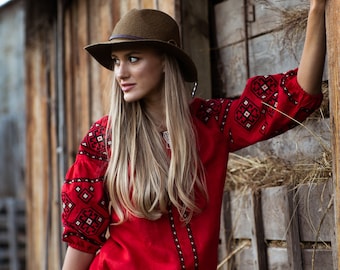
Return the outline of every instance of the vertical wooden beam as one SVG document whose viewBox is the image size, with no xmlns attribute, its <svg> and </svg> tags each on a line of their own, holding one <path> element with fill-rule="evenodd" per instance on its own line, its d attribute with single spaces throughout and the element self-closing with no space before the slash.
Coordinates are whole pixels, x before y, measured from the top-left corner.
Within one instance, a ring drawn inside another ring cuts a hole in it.
<svg viewBox="0 0 340 270">
<path fill-rule="evenodd" d="M 339 25 L 340 5 L 340 0 L 328 0 L 326 10 L 326 20 L 327 42 L 328 65 L 329 79 L 329 89 L 330 111 L 331 112 L 330 119 L 332 131 L 332 144 L 333 168 L 333 180 L 335 204 L 335 226 L 336 242 L 333 246 L 334 269 L 338 269 L 340 254 L 340 179 L 340 86 L 339 82 L 340 62 L 340 29 Z"/>
<path fill-rule="evenodd" d="M 182 34 L 183 46 L 186 51 L 192 58 L 196 65 L 198 72 L 198 90 L 196 95 L 206 98 L 211 98 L 211 85 L 210 62 L 210 44 L 209 23 L 208 0 L 187 0 L 185 1 L 181 1 L 181 20 L 180 24 L 182 27 Z"/>
<path fill-rule="evenodd" d="M 224 235 L 225 241 L 225 246 L 222 246 L 222 248 L 225 248 L 225 251 L 227 255 L 228 255 L 232 253 L 233 231 L 233 220 L 232 213 L 231 196 L 230 191 L 225 191 L 223 197 L 222 213 L 222 217 L 221 219 L 224 226 L 224 230 L 225 236 Z M 225 268 L 223 269 L 233 269 L 235 268 L 234 263 L 235 257 L 234 259 L 234 255 L 229 261 Z"/>
<path fill-rule="evenodd" d="M 284 221 L 288 228 L 286 237 L 287 245 L 288 261 L 290 269 L 299 270 L 303 270 L 302 261 L 302 255 L 300 243 L 299 224 L 298 217 L 297 204 L 295 198 L 295 194 L 293 186 L 289 186 L 285 187 L 286 211 L 284 211 L 285 220 Z"/>
<path fill-rule="evenodd" d="M 251 197 L 252 209 L 251 215 L 252 229 L 252 240 L 253 256 L 254 270 L 268 270 L 267 255 L 267 249 L 265 241 L 262 210 L 261 199 L 261 190 L 256 191 L 252 191 Z"/>
</svg>

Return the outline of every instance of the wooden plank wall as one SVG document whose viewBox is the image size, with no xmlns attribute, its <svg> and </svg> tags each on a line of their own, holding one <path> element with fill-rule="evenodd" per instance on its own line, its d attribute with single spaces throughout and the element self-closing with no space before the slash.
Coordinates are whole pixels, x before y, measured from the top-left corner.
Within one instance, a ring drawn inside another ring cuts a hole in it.
<svg viewBox="0 0 340 270">
<path fill-rule="evenodd" d="M 66 170 L 74 160 L 80 142 L 92 123 L 107 112 L 106 102 L 111 80 L 111 73 L 103 68 L 87 54 L 83 47 L 90 43 L 107 40 L 112 31 L 113 26 L 120 16 L 132 8 L 153 8 L 162 10 L 173 16 L 178 22 L 185 23 L 186 19 L 181 16 L 182 8 L 178 0 L 163 1 L 159 0 L 131 0 L 125 1 L 109 0 L 71 0 L 67 1 L 59 0 L 48 1 L 38 0 L 26 0 L 26 100 L 27 108 L 26 112 L 27 132 L 26 160 L 27 236 L 27 269 L 60 269 L 64 252 L 65 246 L 61 241 L 61 230 L 60 216 L 61 210 L 60 189 Z M 206 47 L 209 41 L 205 30 L 204 46 Z M 203 80 L 210 79 L 203 73 Z M 189 53 L 194 47 L 191 43 Z M 195 1 L 186 1 L 191 5 Z M 201 10 L 195 14 L 196 20 L 198 15 Z M 206 62 L 204 68 L 210 65 Z M 187 28 L 183 33 L 191 30 Z M 203 57 L 195 53 L 196 57 Z"/>
<path fill-rule="evenodd" d="M 329 71 L 329 82 L 330 88 L 329 92 L 330 98 L 330 110 L 332 114 L 330 117 L 332 132 L 332 145 L 333 167 L 333 182 L 335 201 L 335 218 L 336 252 L 334 252 L 334 263 L 339 270 L 340 263 L 339 261 L 340 255 L 340 223 L 339 225 L 340 203 L 339 197 L 340 195 L 340 80 L 339 76 L 340 62 L 340 52 L 339 45 L 340 39 L 339 20 L 340 6 L 339 1 L 333 0 L 327 1 L 326 16 L 327 48 L 328 56 L 327 55 Z"/>
<path fill-rule="evenodd" d="M 240 95 L 249 76 L 278 73 L 287 71 L 298 66 L 304 40 L 304 31 L 308 10 L 308 0 L 289 0 L 285 1 L 265 0 L 250 0 L 244 1 L 226 0 L 214 5 L 216 41 L 216 47 L 214 51 L 218 56 L 220 69 L 218 74 L 214 73 L 213 82 L 222 81 L 221 85 L 218 90 L 225 96 L 232 97 Z M 260 157 L 266 156 L 270 153 L 281 157 L 286 160 L 307 159 L 314 159 L 322 155 L 325 150 L 323 145 L 329 146 L 331 134 L 329 127 L 327 93 L 325 94 L 325 103 L 324 118 L 304 122 L 304 126 L 298 127 L 272 139 L 241 150 L 239 154 Z M 321 141 L 312 137 L 307 129 L 311 130 L 321 138 Z M 326 65 L 323 80 L 328 80 L 328 71 Z M 248 14 L 246 19 L 244 5 L 247 1 Z M 291 28 L 287 27 L 287 21 L 291 21 Z"/>
<path fill-rule="evenodd" d="M 24 82 L 25 78 L 24 63 L 24 30 L 25 32 L 24 23 L 24 1 L 20 0 L 16 0 L 0 7 L 0 42 L 1 46 L 0 55 L 0 135 L 0 170 L 1 174 L 0 179 L 0 197 L 14 197 L 23 199 L 25 195 L 24 171 L 25 169 L 25 131 L 26 127 L 25 118 L 25 93 Z"/>
<path fill-rule="evenodd" d="M 317 269 L 330 270 L 337 269 L 333 266 L 332 255 L 332 246 L 334 226 L 334 214 L 332 205 L 333 199 L 332 192 L 332 181 L 330 180 L 324 183 L 300 185 L 297 189 L 286 186 L 271 187 L 262 189 L 260 193 L 254 194 L 252 190 L 233 191 L 229 193 L 230 199 L 224 208 L 224 215 L 230 216 L 229 227 L 225 227 L 227 233 L 226 238 L 228 243 L 232 246 L 232 251 L 238 250 L 226 264 L 224 269 L 236 269 L 240 270 L 253 269 L 302 269 Z M 256 234 L 258 229 L 263 231 L 262 239 L 254 239 Z M 260 226 L 254 219 L 254 210 L 258 218 L 264 221 Z M 261 249 L 257 248 L 258 240 L 263 241 L 266 245 Z M 261 268 L 258 259 L 263 259 L 267 257 L 267 262 L 262 262 Z M 261 205 L 254 203 L 254 197 L 261 201 Z"/>
<path fill-rule="evenodd" d="M 230 264 L 225 265 L 225 269 L 337 269 L 332 260 L 332 246 L 334 246 L 334 208 L 328 208 L 327 203 L 331 203 L 332 187 L 328 181 L 326 187 L 304 186 L 295 193 L 283 191 L 280 187 L 262 190 L 255 198 L 249 194 L 242 198 L 238 198 L 231 194 L 226 194 L 225 209 L 233 209 L 231 213 L 227 211 L 223 214 L 231 219 L 227 222 L 224 220 L 226 248 L 230 254 L 238 250 L 235 258 L 229 257 Z M 221 62 L 220 73 L 212 80 L 224 82 L 218 92 L 230 97 L 240 95 L 248 77 L 260 74 L 270 74 L 283 72 L 298 66 L 304 40 L 304 32 L 303 19 L 307 18 L 309 0 L 289 0 L 285 1 L 265 0 L 224 0 L 216 1 L 214 6 L 216 41 L 216 51 Z M 312 165 L 327 149 L 330 144 L 331 131 L 329 127 L 329 119 L 325 119 L 310 119 L 305 123 L 305 127 L 298 127 L 282 135 L 239 151 L 237 154 L 249 157 L 266 157 L 270 155 L 280 157 L 287 160 L 310 160 Z M 257 204 L 256 198 L 262 200 L 261 207 L 262 212 L 257 210 L 257 215 L 262 216 L 264 229 L 264 240 L 269 247 L 265 250 L 257 250 L 258 237 L 262 234 L 255 231 L 262 228 L 261 222 L 254 220 L 254 209 Z M 299 25 L 287 30 L 286 19 L 300 19 Z M 321 141 L 308 134 L 303 135 L 306 126 L 320 136 Z M 261 256 L 267 256 L 268 260 L 263 266 L 259 267 Z M 243 216 L 241 203 L 249 208 Z M 323 80 L 328 80 L 328 71 L 326 66 Z M 236 240 L 236 246 L 227 245 L 232 239 Z M 284 246 L 275 246 L 277 240 L 279 244 L 284 240 Z M 319 220 L 325 212 L 325 220 Z M 297 198 L 301 199 L 298 203 L 293 200 Z M 242 251 L 237 249 L 243 245 Z M 324 204 L 319 204 L 323 198 Z M 294 36 L 288 34 L 299 33 Z M 325 193 L 322 188 L 327 189 Z M 337 28 L 332 29 L 338 32 Z"/>
<path fill-rule="evenodd" d="M 290 11 L 290 20 L 306 18 L 308 10 L 308 0 L 288 0 L 284 1 L 266 0 L 249 0 L 245 1 L 231 0 L 226 0 L 214 6 L 216 20 L 215 21 L 217 44 L 223 66 L 223 72 L 220 74 L 225 82 L 224 89 L 228 96 L 236 96 L 240 94 L 248 77 L 261 74 L 270 74 L 282 72 L 292 69 L 298 66 L 304 40 L 303 20 L 299 21 L 299 26 L 287 33 L 284 24 L 285 20 L 289 19 L 284 12 Z"/>
<path fill-rule="evenodd" d="M 56 167 L 56 115 L 54 110 L 56 93 L 54 76 L 55 70 L 55 53 L 54 26 L 49 18 L 53 18 L 53 3 L 42 1 L 26 1 L 26 121 L 27 125 L 26 164 L 26 195 L 27 203 L 26 207 L 27 219 L 27 269 L 48 269 L 49 264 L 56 265 L 49 269 L 58 269 L 58 255 L 53 249 L 58 246 L 57 233 L 50 233 L 60 231 L 57 216 L 59 216 L 59 207 L 50 207 L 57 200 L 54 183 L 57 183 Z"/>
</svg>

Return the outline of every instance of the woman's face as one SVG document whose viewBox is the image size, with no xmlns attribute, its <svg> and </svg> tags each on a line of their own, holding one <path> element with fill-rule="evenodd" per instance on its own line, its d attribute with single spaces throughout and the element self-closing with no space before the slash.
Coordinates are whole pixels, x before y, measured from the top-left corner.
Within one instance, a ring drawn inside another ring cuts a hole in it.
<svg viewBox="0 0 340 270">
<path fill-rule="evenodd" d="M 164 71 L 163 57 L 153 49 L 139 48 L 139 49 L 115 51 L 112 53 L 112 57 L 114 68 L 114 76 L 120 86 L 123 93 L 124 100 L 127 102 L 131 102 L 143 99 L 146 101 L 160 101 L 162 94 Z"/>
</svg>

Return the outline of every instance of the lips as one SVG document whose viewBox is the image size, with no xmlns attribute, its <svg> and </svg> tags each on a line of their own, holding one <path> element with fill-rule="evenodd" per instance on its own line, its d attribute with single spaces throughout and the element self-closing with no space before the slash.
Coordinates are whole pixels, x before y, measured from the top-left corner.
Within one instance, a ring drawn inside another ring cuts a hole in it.
<svg viewBox="0 0 340 270">
<path fill-rule="evenodd" d="M 123 83 L 122 85 L 121 83 L 121 88 L 123 92 L 125 92 L 130 90 L 136 85 L 133 83 Z"/>
</svg>

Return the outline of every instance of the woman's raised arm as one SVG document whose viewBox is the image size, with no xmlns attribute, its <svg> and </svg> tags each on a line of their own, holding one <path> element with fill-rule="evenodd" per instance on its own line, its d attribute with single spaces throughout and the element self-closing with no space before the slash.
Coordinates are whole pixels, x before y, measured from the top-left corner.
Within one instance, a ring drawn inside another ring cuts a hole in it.
<svg viewBox="0 0 340 270">
<path fill-rule="evenodd" d="M 305 42 L 297 76 L 297 79 L 301 87 L 307 92 L 311 94 L 316 94 L 320 93 L 326 50 L 326 40 L 325 17 L 325 8 L 327 0 L 310 0 L 310 7 L 307 25 Z"/>
</svg>

